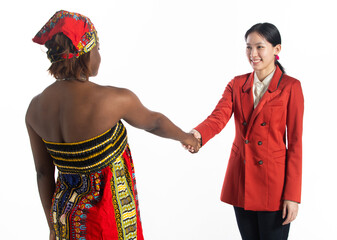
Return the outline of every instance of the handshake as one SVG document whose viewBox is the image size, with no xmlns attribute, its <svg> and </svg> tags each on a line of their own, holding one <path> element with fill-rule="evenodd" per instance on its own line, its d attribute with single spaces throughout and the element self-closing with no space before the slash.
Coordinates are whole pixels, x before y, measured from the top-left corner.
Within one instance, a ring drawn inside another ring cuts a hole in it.
<svg viewBox="0 0 337 240">
<path fill-rule="evenodd" d="M 201 147 L 202 145 L 202 140 L 201 135 L 197 130 L 193 129 L 189 132 L 191 133 L 187 133 L 186 139 L 185 139 L 182 141 L 181 142 L 184 148 L 190 152 L 191 153 L 197 153 Z"/>
</svg>

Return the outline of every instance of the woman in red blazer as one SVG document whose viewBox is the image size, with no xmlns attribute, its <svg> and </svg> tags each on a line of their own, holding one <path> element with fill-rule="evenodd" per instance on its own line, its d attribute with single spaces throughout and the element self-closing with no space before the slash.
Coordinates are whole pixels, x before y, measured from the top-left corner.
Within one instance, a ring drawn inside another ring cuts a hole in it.
<svg viewBox="0 0 337 240">
<path fill-rule="evenodd" d="M 232 147 L 221 195 L 221 200 L 234 206 L 237 220 L 242 239 L 256 240 L 283 240 L 288 238 L 289 225 L 296 217 L 301 197 L 302 147 L 302 133 L 304 102 L 300 81 L 287 75 L 278 60 L 278 55 L 281 49 L 281 39 L 280 34 L 276 27 L 269 23 L 255 25 L 247 31 L 245 37 L 247 45 L 246 54 L 254 72 L 236 77 L 228 83 L 222 97 L 211 115 L 193 130 L 194 136 L 200 139 L 203 146 L 214 136 L 220 132 L 234 113 L 236 134 Z"/>
</svg>

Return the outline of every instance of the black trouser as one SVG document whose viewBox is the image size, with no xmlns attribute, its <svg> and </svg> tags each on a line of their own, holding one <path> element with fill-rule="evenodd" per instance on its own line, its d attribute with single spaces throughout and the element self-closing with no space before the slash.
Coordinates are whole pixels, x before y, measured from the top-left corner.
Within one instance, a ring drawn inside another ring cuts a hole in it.
<svg viewBox="0 0 337 240">
<path fill-rule="evenodd" d="M 282 225 L 282 224 L 285 219 L 282 219 L 282 211 L 271 211 L 273 212 L 265 211 L 248 211 L 238 207 L 234 207 L 237 222 L 242 239 L 243 240 L 287 240 L 290 226 L 290 224 Z"/>
</svg>

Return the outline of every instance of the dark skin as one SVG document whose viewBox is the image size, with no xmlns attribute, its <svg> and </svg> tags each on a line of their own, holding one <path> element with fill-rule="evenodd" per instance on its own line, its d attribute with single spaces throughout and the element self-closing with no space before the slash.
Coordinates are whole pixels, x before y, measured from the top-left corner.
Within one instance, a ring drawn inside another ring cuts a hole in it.
<svg viewBox="0 0 337 240">
<path fill-rule="evenodd" d="M 26 123 L 32 149 L 37 175 L 37 180 L 40 197 L 49 226 L 50 230 L 50 239 L 56 239 L 49 220 L 49 216 L 53 194 L 55 190 L 55 180 L 54 176 L 55 170 L 52 159 L 47 151 L 42 139 L 53 142 L 76 142 L 85 140 L 99 135 L 106 131 L 115 125 L 121 118 L 134 127 L 142 129 L 159 136 L 179 141 L 191 151 L 196 152 L 199 150 L 199 144 L 192 134 L 185 133 L 161 113 L 151 111 L 144 106 L 142 104 L 136 95 L 129 90 L 125 89 L 107 86 L 101 86 L 87 80 L 84 81 L 74 79 L 68 80 L 57 81 L 48 87 L 31 101 L 26 116 Z M 93 77 L 97 74 L 100 62 L 100 56 L 98 50 L 98 45 L 90 53 L 90 66 Z"/>
</svg>

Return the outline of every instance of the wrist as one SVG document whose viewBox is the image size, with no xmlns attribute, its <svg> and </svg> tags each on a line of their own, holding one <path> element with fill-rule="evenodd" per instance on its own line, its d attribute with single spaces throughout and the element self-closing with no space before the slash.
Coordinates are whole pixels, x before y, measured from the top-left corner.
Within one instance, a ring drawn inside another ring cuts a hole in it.
<svg viewBox="0 0 337 240">
<path fill-rule="evenodd" d="M 189 139 L 191 134 L 186 132 L 182 131 L 182 133 L 180 137 L 180 142 L 185 142 L 189 140 L 187 139 Z"/>
<path fill-rule="evenodd" d="M 193 137 L 199 138 L 197 139 L 201 139 L 201 135 L 200 132 L 196 131 L 198 130 L 193 129 L 189 132 L 195 136 Z"/>
<path fill-rule="evenodd" d="M 300 203 L 295 201 L 289 200 L 283 200 L 284 203 L 286 203 L 286 202 L 299 204 Z"/>
</svg>

